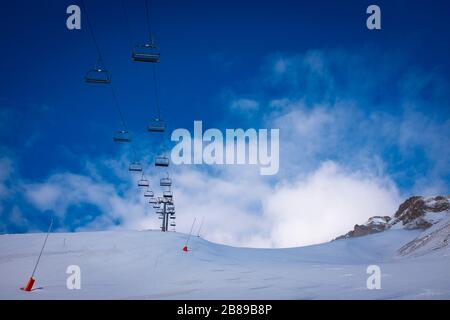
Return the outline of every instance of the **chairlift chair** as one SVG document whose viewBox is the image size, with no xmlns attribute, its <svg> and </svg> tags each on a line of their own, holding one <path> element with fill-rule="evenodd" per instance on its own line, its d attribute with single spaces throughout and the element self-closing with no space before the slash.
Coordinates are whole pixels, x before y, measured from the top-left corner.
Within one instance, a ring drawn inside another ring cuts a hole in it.
<svg viewBox="0 0 450 320">
<path fill-rule="evenodd" d="M 153 208 L 156 209 L 160 208 L 160 205 L 158 204 L 153 204 Z"/>
<path fill-rule="evenodd" d="M 160 167 L 168 167 L 169 165 L 169 158 L 166 156 L 157 156 L 155 160 L 155 166 Z"/>
<path fill-rule="evenodd" d="M 129 171 L 134 172 L 142 172 L 143 169 L 142 166 L 139 162 L 134 162 L 129 165 Z"/>
<path fill-rule="evenodd" d="M 172 191 L 164 191 L 163 193 L 163 197 L 166 198 L 173 198 L 173 194 Z"/>
<path fill-rule="evenodd" d="M 111 74 L 105 69 L 104 69 L 97 67 L 93 67 L 95 68 L 89 70 L 86 74 L 85 77 L 85 81 L 86 83 L 97 84 L 110 84 L 111 82 Z"/>
<path fill-rule="evenodd" d="M 150 204 L 156 204 L 157 202 L 158 201 L 154 198 L 151 198 L 149 201 Z"/>
<path fill-rule="evenodd" d="M 143 178 L 141 178 L 138 182 L 138 186 L 141 187 L 148 187 L 149 185 L 149 181 L 147 179 Z"/>
<path fill-rule="evenodd" d="M 176 217 L 175 216 L 171 216 L 168 218 L 172 219 L 176 219 Z"/>
<path fill-rule="evenodd" d="M 154 212 L 157 214 L 163 214 L 164 213 L 162 209 L 158 209 Z"/>
<path fill-rule="evenodd" d="M 159 48 L 155 45 L 152 43 L 146 43 L 144 44 L 140 44 L 135 46 L 132 53 L 132 59 L 137 62 L 143 62 L 156 63 L 160 61 L 160 57 Z"/>
<path fill-rule="evenodd" d="M 170 226 L 175 227 L 177 225 L 174 223 L 170 223 Z"/>
<path fill-rule="evenodd" d="M 144 192 L 144 197 L 149 197 L 153 198 L 154 196 L 154 192 L 150 190 L 148 190 Z"/>
<path fill-rule="evenodd" d="M 172 184 L 171 178 L 169 177 L 165 177 L 167 178 L 161 178 L 160 181 L 160 186 L 164 187 L 166 186 L 170 187 Z"/>
<path fill-rule="evenodd" d="M 164 132 L 166 127 L 165 121 L 159 118 L 154 118 L 147 127 L 147 131 L 152 132 Z"/>
<path fill-rule="evenodd" d="M 128 143 L 132 141 L 131 137 L 128 132 L 129 131 L 124 130 L 120 130 L 116 132 L 115 133 L 113 137 L 113 141 L 115 142 L 124 143 Z"/>
</svg>

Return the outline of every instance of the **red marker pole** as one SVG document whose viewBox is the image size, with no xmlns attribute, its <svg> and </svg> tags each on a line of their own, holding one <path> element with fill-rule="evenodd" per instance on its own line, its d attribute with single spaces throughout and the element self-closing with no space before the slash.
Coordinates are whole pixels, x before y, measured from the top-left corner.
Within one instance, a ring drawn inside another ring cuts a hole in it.
<svg viewBox="0 0 450 320">
<path fill-rule="evenodd" d="M 44 242 L 39 255 L 36 263 L 33 270 L 31 277 L 30 277 L 28 282 L 24 288 L 22 289 L 25 291 L 26 291 L 30 292 L 32 289 L 35 282 L 34 275 L 35 273 L 44 249 L 49 235 L 51 231 L 53 223 L 53 219 L 52 219 Z"/>
<path fill-rule="evenodd" d="M 196 218 L 194 218 L 193 225 L 192 223 L 191 229 L 189 234 L 185 245 L 182 250 L 186 252 L 188 251 L 188 246 L 187 246 L 191 235 L 193 230 L 194 224 L 195 226 Z"/>
</svg>

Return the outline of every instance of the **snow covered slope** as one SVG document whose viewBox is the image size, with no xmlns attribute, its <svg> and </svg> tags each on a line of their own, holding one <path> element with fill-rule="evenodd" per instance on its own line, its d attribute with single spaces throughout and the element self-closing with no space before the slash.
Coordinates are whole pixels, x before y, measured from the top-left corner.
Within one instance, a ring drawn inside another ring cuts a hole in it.
<svg viewBox="0 0 450 320">
<path fill-rule="evenodd" d="M 364 237 L 351 238 L 313 246 L 285 249 L 258 249 L 236 248 L 215 244 L 199 238 L 192 238 L 190 244 L 191 251 L 186 253 L 181 250 L 186 239 L 185 234 L 150 231 L 124 231 L 73 233 L 56 233 L 50 235 L 47 246 L 36 274 L 36 289 L 29 293 L 19 290 L 26 282 L 31 272 L 45 234 L 6 235 L 0 236 L 0 299 L 7 299 L 411 299 L 450 299 L 450 251 L 446 245 L 437 250 L 428 250 L 419 255 L 398 255 L 398 250 L 414 239 L 420 238 L 424 231 L 416 230 L 393 229 Z M 67 290 L 66 285 L 66 268 L 70 265 L 78 265 L 81 269 L 81 290 Z M 373 264 L 379 265 L 382 273 L 381 290 L 368 290 L 366 284 L 368 276 L 367 267 Z"/>
</svg>

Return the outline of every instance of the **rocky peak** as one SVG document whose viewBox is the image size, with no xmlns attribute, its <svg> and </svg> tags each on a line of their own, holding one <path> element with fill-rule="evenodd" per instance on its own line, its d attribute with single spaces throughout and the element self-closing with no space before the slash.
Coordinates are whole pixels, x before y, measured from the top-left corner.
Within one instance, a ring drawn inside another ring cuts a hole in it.
<svg viewBox="0 0 450 320">
<path fill-rule="evenodd" d="M 368 219 L 368 221 L 361 225 L 356 224 L 353 230 L 349 231 L 348 233 L 335 239 L 337 240 L 346 238 L 357 237 L 375 233 L 383 231 L 388 227 L 388 223 L 392 218 L 388 216 L 375 216 Z"/>
<path fill-rule="evenodd" d="M 346 234 L 334 239 L 336 240 L 353 237 L 357 237 L 375 233 L 381 232 L 401 223 L 401 226 L 406 229 L 427 229 L 440 220 L 439 213 L 450 213 L 450 196 L 439 196 L 426 198 L 421 196 L 414 196 L 409 198 L 399 206 L 393 217 L 387 216 L 375 216 L 368 219 L 368 221 L 361 225 L 356 224 L 353 229 Z"/>
<path fill-rule="evenodd" d="M 426 198 L 419 196 L 413 196 L 408 199 L 400 205 L 398 209 L 394 215 L 394 224 L 401 221 L 403 225 L 408 225 L 418 218 L 420 222 L 427 212 L 432 212 L 436 213 L 445 211 L 450 209 L 450 203 L 448 197 L 440 196 Z"/>
</svg>

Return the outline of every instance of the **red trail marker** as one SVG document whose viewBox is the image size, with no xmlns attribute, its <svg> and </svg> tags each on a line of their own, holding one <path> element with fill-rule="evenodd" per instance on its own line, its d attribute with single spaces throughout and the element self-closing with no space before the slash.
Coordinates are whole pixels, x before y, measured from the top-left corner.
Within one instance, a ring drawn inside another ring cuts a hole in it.
<svg viewBox="0 0 450 320">
<path fill-rule="evenodd" d="M 51 231 L 53 223 L 53 219 L 52 218 L 46 237 L 44 243 L 42 247 L 36 263 L 31 276 L 28 281 L 25 287 L 20 289 L 28 292 L 32 291 L 33 286 L 35 282 L 34 275 L 36 271 L 38 265 L 44 249 L 49 235 Z"/>
<path fill-rule="evenodd" d="M 192 225 L 191 228 L 191 229 L 189 234 L 185 245 L 182 250 L 185 252 L 188 252 L 188 243 L 192 233 L 194 225 L 195 225 L 196 219 L 195 217 Z"/>
</svg>

